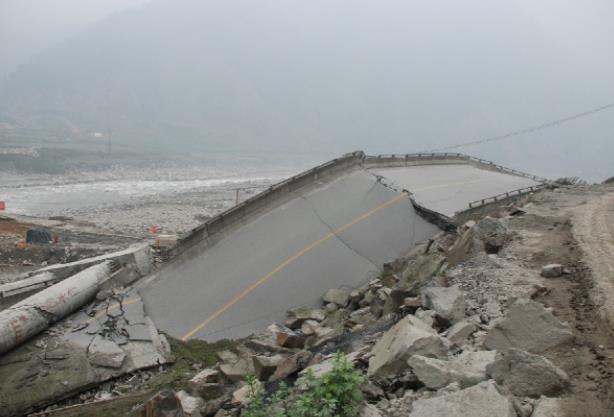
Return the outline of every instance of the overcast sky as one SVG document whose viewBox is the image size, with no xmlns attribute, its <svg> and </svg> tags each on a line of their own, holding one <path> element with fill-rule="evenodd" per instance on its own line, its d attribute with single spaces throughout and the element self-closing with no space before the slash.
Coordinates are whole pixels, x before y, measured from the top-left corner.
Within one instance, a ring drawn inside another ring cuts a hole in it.
<svg viewBox="0 0 614 417">
<path fill-rule="evenodd" d="M 37 54 L 70 37 L 73 41 L 8 80 L 16 98 L 14 102 L 38 115 L 61 110 L 72 119 L 77 112 L 99 117 L 80 128 L 102 129 L 123 117 L 130 121 L 140 120 L 149 130 L 160 120 L 172 127 L 199 128 L 197 136 L 233 142 L 236 137 L 250 139 L 255 143 L 278 136 L 293 145 L 303 140 L 311 150 L 318 141 L 320 147 L 335 153 L 361 148 L 369 152 L 407 152 L 427 150 L 514 131 L 614 102 L 614 0 L 150 0 L 95 0 L 0 0 L 0 78 Z M 565 125 L 501 142 L 460 150 L 548 176 L 567 172 L 593 179 L 611 175 L 614 148 L 614 110 L 609 110 Z M 103 19 L 111 14 L 140 6 L 142 12 Z M 20 107 L 7 100 L 9 112 Z"/>
<path fill-rule="evenodd" d="M 19 64 L 23 63 L 36 54 L 85 28 L 89 25 L 113 13 L 128 8 L 138 6 L 148 0 L 0 0 L 0 63 L 0 76 L 6 75 L 14 70 Z"/>
</svg>

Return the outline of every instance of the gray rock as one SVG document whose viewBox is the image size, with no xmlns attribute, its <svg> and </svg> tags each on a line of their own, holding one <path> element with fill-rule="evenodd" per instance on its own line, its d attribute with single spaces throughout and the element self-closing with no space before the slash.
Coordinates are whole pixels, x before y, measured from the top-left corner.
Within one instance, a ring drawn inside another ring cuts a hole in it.
<svg viewBox="0 0 614 417">
<path fill-rule="evenodd" d="M 422 291 L 422 302 L 425 307 L 434 311 L 444 320 L 452 323 L 456 323 L 464 319 L 465 311 L 465 300 L 462 291 L 456 286 L 450 287 L 429 287 Z"/>
<path fill-rule="evenodd" d="M 569 384 L 569 378 L 566 373 L 556 366 L 546 358 L 517 349 L 509 349 L 509 350 L 497 353 L 495 362 L 487 367 L 487 373 L 501 386 L 505 387 L 516 396 L 521 397 L 530 397 L 537 398 L 543 395 L 553 396 L 558 394 L 566 388 Z"/>
<path fill-rule="evenodd" d="M 176 395 L 180 403 L 184 413 L 186 417 L 202 417 L 200 410 L 205 404 L 202 398 L 191 396 L 185 391 L 178 391 Z"/>
<path fill-rule="evenodd" d="M 460 347 L 464 345 L 469 337 L 478 330 L 478 324 L 473 320 L 464 320 L 459 322 L 454 325 L 447 331 L 446 336 L 449 341 L 454 345 Z"/>
<path fill-rule="evenodd" d="M 319 321 L 317 322 L 323 321 L 326 317 L 325 311 L 321 309 L 316 309 L 305 307 L 293 309 L 287 312 L 287 317 L 286 324 L 289 328 L 294 329 L 299 329 L 303 322 L 310 320 Z"/>
<path fill-rule="evenodd" d="M 283 379 L 305 368 L 309 362 L 312 357 L 311 353 L 307 351 L 301 351 L 285 359 L 279 364 L 277 368 L 273 374 L 269 379 L 271 381 L 275 381 Z"/>
<path fill-rule="evenodd" d="M 323 299 L 325 303 L 333 303 L 341 307 L 345 307 L 349 303 L 350 295 L 348 291 L 341 289 L 330 289 L 324 295 Z"/>
<path fill-rule="evenodd" d="M 236 382 L 244 380 L 247 375 L 254 374 L 255 370 L 252 361 L 245 358 L 240 358 L 237 362 L 233 363 L 225 363 L 220 366 L 220 371 L 224 376 L 228 380 L 232 382 Z"/>
<path fill-rule="evenodd" d="M 495 321 L 484 341 L 484 346 L 489 349 L 501 351 L 511 348 L 516 348 L 535 353 L 542 353 L 549 349 L 569 342 L 573 340 L 573 334 L 569 325 L 561 321 L 542 305 L 534 301 L 526 299 L 519 299 L 511 306 L 505 316 Z"/>
<path fill-rule="evenodd" d="M 449 384 L 456 383 L 462 388 L 466 388 L 477 384 L 488 379 L 486 373 L 486 367 L 495 361 L 495 352 L 489 351 L 483 351 L 481 352 L 467 352 L 457 358 L 450 360 L 443 360 L 416 355 L 412 356 L 408 361 L 408 364 L 421 382 L 425 384 L 428 388 L 436 390 L 448 386 Z"/>
<path fill-rule="evenodd" d="M 564 273 L 564 269 L 563 265 L 559 264 L 550 264 L 542 267 L 541 272 L 541 276 L 542 276 L 546 278 L 556 278 L 561 277 Z"/>
<path fill-rule="evenodd" d="M 566 411 L 568 412 L 572 412 L 571 407 L 566 406 L 566 400 L 557 398 L 550 398 L 543 397 L 539 401 L 535 407 L 533 413 L 530 417 L 560 417 L 566 415 Z"/>
<path fill-rule="evenodd" d="M 432 327 L 435 323 L 436 317 L 437 314 L 432 310 L 426 310 L 418 309 L 415 313 L 414 315 L 419 319 L 428 325 Z"/>
<path fill-rule="evenodd" d="M 101 336 L 96 336 L 88 348 L 88 360 L 94 365 L 117 369 L 121 367 L 127 354 L 115 342 L 105 339 Z"/>
<path fill-rule="evenodd" d="M 209 398 L 212 386 L 217 384 L 220 380 L 220 372 L 214 369 L 210 368 L 206 368 L 197 374 L 188 382 L 188 386 L 190 391 L 193 395 L 198 395 L 204 398 Z"/>
<path fill-rule="evenodd" d="M 382 415 L 379 411 L 374 405 L 370 404 L 364 404 L 360 411 L 359 417 L 381 417 Z"/>
<path fill-rule="evenodd" d="M 432 398 L 416 400 L 413 404 L 413 409 L 409 416 L 410 417 L 517 417 L 511 401 L 497 390 L 496 385 L 491 380 L 460 391 L 449 393 Z"/>
<path fill-rule="evenodd" d="M 434 329 L 414 316 L 408 315 L 400 321 L 391 329 L 384 334 L 372 349 L 368 372 L 369 377 L 393 377 L 408 367 L 407 360 L 414 355 L 420 355 L 428 357 L 445 358 L 447 352 L 443 339 L 436 333 Z"/>
<path fill-rule="evenodd" d="M 263 356 L 252 356 L 255 372 L 255 376 L 261 381 L 266 381 L 273 375 L 279 364 L 285 359 L 280 355 L 269 356 L 271 357 Z"/>
</svg>

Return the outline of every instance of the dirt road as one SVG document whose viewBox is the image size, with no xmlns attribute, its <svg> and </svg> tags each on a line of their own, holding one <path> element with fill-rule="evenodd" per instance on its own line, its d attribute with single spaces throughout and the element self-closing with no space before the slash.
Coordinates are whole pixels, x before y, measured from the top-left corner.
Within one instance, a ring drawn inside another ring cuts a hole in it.
<svg viewBox="0 0 614 417">
<path fill-rule="evenodd" d="M 583 252 L 585 260 L 593 272 L 595 288 L 592 295 L 594 301 L 599 307 L 602 315 L 614 329 L 614 201 L 614 186 L 612 189 L 586 199 L 586 204 L 580 205 L 572 210 L 573 233 Z"/>
</svg>

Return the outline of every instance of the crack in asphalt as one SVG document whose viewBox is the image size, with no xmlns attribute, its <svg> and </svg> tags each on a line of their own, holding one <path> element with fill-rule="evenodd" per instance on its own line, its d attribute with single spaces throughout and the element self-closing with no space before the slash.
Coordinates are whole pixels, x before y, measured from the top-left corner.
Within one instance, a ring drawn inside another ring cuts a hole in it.
<svg viewBox="0 0 614 417">
<path fill-rule="evenodd" d="M 300 195 L 301 198 L 308 202 L 313 212 L 322 224 L 326 226 L 333 235 L 346 247 L 351 251 L 362 258 L 366 260 L 371 264 L 379 271 L 380 267 L 373 261 L 366 256 L 350 246 L 348 242 L 347 242 L 341 237 L 339 235 L 335 230 L 329 223 L 325 221 L 316 208 L 312 201 L 307 197 L 303 195 Z"/>
</svg>

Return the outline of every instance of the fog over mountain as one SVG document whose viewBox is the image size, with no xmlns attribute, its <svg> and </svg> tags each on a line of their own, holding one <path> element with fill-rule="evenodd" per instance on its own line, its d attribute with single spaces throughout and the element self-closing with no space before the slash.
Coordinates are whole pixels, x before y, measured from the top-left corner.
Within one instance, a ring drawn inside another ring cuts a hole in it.
<svg viewBox="0 0 614 417">
<path fill-rule="evenodd" d="M 30 59 L 0 83 L 0 120 L 13 128 L 50 129 L 76 136 L 80 132 L 111 132 L 120 143 L 186 152 L 229 151 L 313 152 L 328 156 L 360 148 L 372 153 L 412 152 L 429 150 L 527 127 L 614 102 L 613 3 L 606 0 L 487 1 L 333 0 L 157 0 L 112 15 Z M 596 180 L 614 175 L 614 109 L 515 139 L 459 150 L 547 176 L 577 175 Z"/>
</svg>

